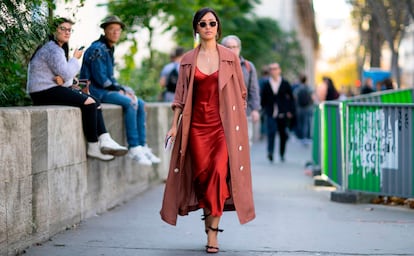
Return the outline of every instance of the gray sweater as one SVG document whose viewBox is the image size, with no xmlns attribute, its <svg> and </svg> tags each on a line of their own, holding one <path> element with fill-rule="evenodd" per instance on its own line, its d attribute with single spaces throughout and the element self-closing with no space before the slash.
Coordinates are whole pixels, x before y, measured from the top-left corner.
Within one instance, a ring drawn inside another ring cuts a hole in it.
<svg viewBox="0 0 414 256">
<path fill-rule="evenodd" d="M 56 75 L 62 77 L 65 82 L 63 86 L 67 87 L 72 85 L 73 79 L 80 70 L 80 64 L 77 58 L 72 58 L 67 62 L 63 49 L 53 41 L 49 41 L 39 49 L 33 58 L 30 62 L 28 67 L 27 90 L 29 93 L 42 91 L 57 86 L 56 82 L 54 79 Z"/>
</svg>

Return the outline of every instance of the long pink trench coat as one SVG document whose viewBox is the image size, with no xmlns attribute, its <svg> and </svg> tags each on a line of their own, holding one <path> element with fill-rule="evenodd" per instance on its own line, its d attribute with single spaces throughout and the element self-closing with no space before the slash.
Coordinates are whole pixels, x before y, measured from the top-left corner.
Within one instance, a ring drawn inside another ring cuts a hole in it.
<svg viewBox="0 0 414 256">
<path fill-rule="evenodd" d="M 229 50 L 220 45 L 217 45 L 219 56 L 219 74 L 218 78 L 220 113 L 229 153 L 229 159 L 230 179 L 229 183 L 231 196 L 225 203 L 225 210 L 236 210 L 240 223 L 244 224 L 255 218 L 255 212 L 253 200 L 249 143 L 248 139 L 247 122 L 245 111 L 247 92 L 244 84 L 242 72 L 238 57 Z M 185 54 L 182 60 L 175 95 L 175 99 L 172 105 L 173 109 L 177 107 L 183 109 L 175 143 L 172 150 L 168 177 L 166 183 L 162 207 L 160 213 L 163 220 L 172 225 L 176 225 L 177 215 L 185 216 L 191 211 L 199 209 L 192 179 L 191 157 L 187 150 L 192 112 L 193 86 L 196 61 L 200 46 Z"/>
</svg>

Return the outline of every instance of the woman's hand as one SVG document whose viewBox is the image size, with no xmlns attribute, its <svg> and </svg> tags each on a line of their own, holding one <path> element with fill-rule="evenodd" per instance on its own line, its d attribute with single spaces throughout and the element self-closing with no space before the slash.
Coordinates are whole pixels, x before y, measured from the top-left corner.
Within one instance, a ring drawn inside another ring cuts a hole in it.
<svg viewBox="0 0 414 256">
<path fill-rule="evenodd" d="M 176 136 L 176 128 L 174 127 L 172 127 L 168 132 L 165 138 L 165 150 L 171 150 L 172 146 L 174 143 Z"/>
<path fill-rule="evenodd" d="M 171 127 L 169 131 L 167 133 L 167 137 L 171 136 L 173 140 L 174 140 L 177 134 L 177 128 L 178 127 L 174 126 L 172 127 Z"/>
<path fill-rule="evenodd" d="M 81 58 L 83 54 L 83 50 L 75 49 L 74 52 L 73 57 L 79 59 Z"/>
<path fill-rule="evenodd" d="M 55 81 L 57 85 L 61 86 L 65 83 L 64 82 L 63 78 L 59 76 L 55 76 L 54 81 Z"/>
</svg>

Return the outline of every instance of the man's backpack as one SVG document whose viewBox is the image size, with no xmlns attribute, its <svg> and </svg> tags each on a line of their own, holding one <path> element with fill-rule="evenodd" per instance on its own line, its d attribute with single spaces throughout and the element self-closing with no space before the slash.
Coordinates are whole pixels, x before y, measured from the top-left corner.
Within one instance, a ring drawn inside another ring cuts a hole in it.
<svg viewBox="0 0 414 256">
<path fill-rule="evenodd" d="M 301 85 L 298 89 L 297 96 L 297 100 L 298 104 L 300 107 L 304 107 L 309 106 L 313 104 L 312 96 L 310 91 L 307 86 Z"/>
<path fill-rule="evenodd" d="M 174 67 L 170 72 L 167 77 L 166 84 L 167 91 L 171 92 L 175 92 L 176 88 L 176 86 L 178 79 L 178 71 L 176 66 L 174 66 Z"/>
</svg>

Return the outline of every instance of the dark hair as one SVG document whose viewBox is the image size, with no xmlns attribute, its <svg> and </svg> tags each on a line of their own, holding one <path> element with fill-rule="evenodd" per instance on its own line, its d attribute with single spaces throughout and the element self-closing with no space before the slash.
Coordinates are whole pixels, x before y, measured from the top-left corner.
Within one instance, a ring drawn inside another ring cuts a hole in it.
<svg viewBox="0 0 414 256">
<path fill-rule="evenodd" d="M 182 56 L 185 52 L 185 49 L 182 47 L 178 47 L 173 50 L 173 51 L 170 55 L 171 58 L 174 58 Z"/>
<path fill-rule="evenodd" d="M 55 17 L 54 16 L 52 23 L 50 25 L 50 31 L 51 33 L 56 32 L 57 28 L 57 27 L 63 23 L 70 23 L 72 25 L 75 23 L 71 20 L 67 18 L 61 17 L 57 17 L 59 16 Z"/>
<path fill-rule="evenodd" d="M 47 40 L 45 41 L 37 47 L 30 60 L 34 59 L 33 58 L 41 47 L 45 44 L 50 41 L 54 41 L 57 44 L 54 33 L 57 31 L 58 26 L 64 23 L 69 23 L 73 25 L 74 23 L 73 21 L 67 18 L 59 17 L 58 16 L 54 18 L 53 19 L 49 27 L 50 34 L 48 36 Z M 69 57 L 69 48 L 68 43 L 64 43 L 62 46 L 63 50 L 64 50 L 65 56 L 68 61 Z"/>
<path fill-rule="evenodd" d="M 193 18 L 193 36 L 195 36 L 197 32 L 197 26 L 200 20 L 208 13 L 212 13 L 215 17 L 217 21 L 218 28 L 217 29 L 217 41 L 221 36 L 222 31 L 221 28 L 221 23 L 219 18 L 216 12 L 212 9 L 208 7 L 204 7 L 204 8 L 199 9 L 195 14 Z"/>
<path fill-rule="evenodd" d="M 335 87 L 333 82 L 331 78 L 325 76 L 325 77 L 321 78 L 326 82 L 327 86 L 327 92 L 325 101 L 326 100 L 334 100 L 338 98 L 339 96 L 339 94 Z"/>
<path fill-rule="evenodd" d="M 261 75 L 264 76 L 268 76 L 270 74 L 269 69 L 269 65 L 263 65 L 261 69 Z"/>
<path fill-rule="evenodd" d="M 299 81 L 303 84 L 305 84 L 307 80 L 307 76 L 304 74 L 300 74 L 299 77 Z"/>
<path fill-rule="evenodd" d="M 387 78 L 383 80 L 383 85 L 384 83 L 385 90 L 394 89 L 393 87 L 393 83 L 391 79 L 389 78 Z"/>
</svg>

